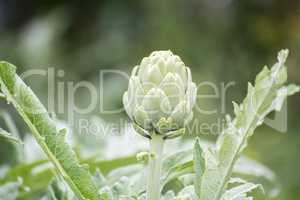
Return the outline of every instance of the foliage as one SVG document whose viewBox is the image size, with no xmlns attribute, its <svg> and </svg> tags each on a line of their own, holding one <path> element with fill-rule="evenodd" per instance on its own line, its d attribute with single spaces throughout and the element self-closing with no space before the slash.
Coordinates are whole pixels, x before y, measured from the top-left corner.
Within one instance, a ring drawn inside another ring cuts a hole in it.
<svg viewBox="0 0 300 200">
<path fill-rule="evenodd" d="M 197 170 L 204 170 L 202 175 L 196 182 L 197 193 L 202 200 L 217 200 L 221 198 L 228 199 L 225 191 L 231 176 L 234 165 L 238 157 L 246 146 L 248 138 L 254 133 L 255 128 L 262 124 L 265 117 L 274 110 L 279 111 L 286 97 L 300 90 L 295 85 L 283 86 L 287 79 L 286 67 L 284 65 L 288 54 L 288 50 L 282 50 L 278 55 L 278 62 L 269 70 L 266 66 L 257 76 L 253 87 L 249 82 L 248 87 L 248 93 L 242 104 L 239 105 L 234 102 L 234 106 L 236 118 L 232 121 L 228 119 L 228 127 L 221 135 L 218 139 L 216 148 L 206 152 L 204 156 L 205 160 L 205 165 L 200 157 L 196 155 L 195 160 L 200 163 Z M 238 198 L 244 198 L 244 192 L 235 197 Z M 241 188 L 236 188 L 227 193 L 231 193 L 236 190 L 240 191 Z M 255 189 L 261 186 L 251 185 L 251 188 Z M 247 187 L 245 185 L 236 187 Z M 195 149 L 199 149 L 198 144 Z"/>
<path fill-rule="evenodd" d="M 0 62 L 0 79 L 1 89 L 8 102 L 12 104 L 17 110 L 28 126 L 36 140 L 47 156 L 49 160 L 53 163 L 56 169 L 65 180 L 80 199 L 87 199 L 96 200 L 100 199 L 95 186 L 88 171 L 85 167 L 80 165 L 74 153 L 65 141 L 66 130 L 57 130 L 56 126 L 46 110 L 32 91 L 16 74 L 16 67 L 6 62 Z"/>
<path fill-rule="evenodd" d="M 32 91 L 20 78 L 16 73 L 16 68 L 9 63 L 0 62 L 0 81 L 2 95 L 8 103 L 13 105 L 27 125 L 35 139 L 47 157 L 47 160 L 39 160 L 32 163 L 21 163 L 10 169 L 4 166 L 0 169 L 0 199 L 4 198 L 9 200 L 22 199 L 67 200 L 75 199 L 92 200 L 146 199 L 145 166 L 153 159 L 157 159 L 157 154 L 161 146 L 153 152 L 139 154 L 139 160 L 144 161 L 139 163 L 134 160 L 134 155 L 124 158 L 119 158 L 108 160 L 84 159 L 80 161 L 70 146 L 65 140 L 66 129 L 58 130 L 54 121 Z M 254 86 L 249 83 L 247 96 L 240 105 L 234 103 L 235 118 L 232 120 L 228 117 L 226 129 L 221 133 L 215 144 L 208 144 L 202 139 L 196 139 L 193 149 L 182 150 L 162 157 L 159 161 L 161 165 L 160 188 L 162 194 L 161 199 L 166 200 L 200 199 L 205 200 L 237 200 L 264 199 L 271 197 L 272 191 L 278 188 L 274 174 L 266 167 L 241 155 L 247 144 L 249 137 L 253 135 L 254 131 L 269 113 L 280 110 L 286 97 L 299 91 L 299 87 L 295 85 L 284 86 L 287 79 L 287 73 L 285 63 L 288 53 L 287 49 L 278 53 L 278 61 L 270 70 L 266 67 L 257 75 Z M 1 129 L 0 135 L 13 142 L 21 143 L 19 139 Z M 263 180 L 264 185 L 249 182 L 255 180 Z"/>
</svg>

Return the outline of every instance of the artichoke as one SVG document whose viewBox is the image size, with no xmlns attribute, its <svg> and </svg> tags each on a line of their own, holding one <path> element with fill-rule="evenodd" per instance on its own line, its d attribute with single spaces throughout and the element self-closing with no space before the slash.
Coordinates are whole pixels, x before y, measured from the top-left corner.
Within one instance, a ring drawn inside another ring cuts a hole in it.
<svg viewBox="0 0 300 200">
<path fill-rule="evenodd" d="M 140 64 L 133 69 L 129 82 L 128 89 L 123 96 L 123 104 L 128 115 L 134 122 L 134 124 L 151 135 L 152 133 L 163 134 L 180 130 L 184 130 L 184 126 L 193 118 L 193 114 L 192 109 L 196 100 L 197 89 L 196 84 L 192 82 L 191 71 L 182 61 L 179 56 L 175 55 L 170 51 L 154 51 L 147 57 L 143 58 Z"/>
</svg>

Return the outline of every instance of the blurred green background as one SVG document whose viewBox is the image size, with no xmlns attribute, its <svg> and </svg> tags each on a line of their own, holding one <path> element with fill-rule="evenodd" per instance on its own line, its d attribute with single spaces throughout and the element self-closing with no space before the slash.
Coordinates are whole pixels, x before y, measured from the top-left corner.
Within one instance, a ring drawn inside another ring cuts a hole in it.
<svg viewBox="0 0 300 200">
<path fill-rule="evenodd" d="M 296 0 L 283 1 L 277 0 L 256 0 L 246 1 L 224 0 L 162 0 L 143 1 L 139 0 L 107 1 L 64 1 L 60 0 L 34 1 L 0 0 L 0 59 L 9 61 L 17 66 L 19 74 L 29 69 L 47 69 L 51 67 L 65 71 L 64 77 L 58 79 L 62 81 L 90 81 L 98 87 L 98 73 L 100 69 L 117 69 L 128 73 L 143 57 L 148 55 L 154 50 L 171 50 L 182 58 L 185 63 L 192 69 L 194 79 L 196 83 L 207 81 L 217 84 L 232 82 L 236 83 L 226 92 L 226 112 L 232 113 L 231 101 L 240 102 L 245 95 L 248 81 L 253 81 L 255 76 L 265 64 L 272 65 L 276 60 L 276 53 L 283 48 L 290 48 L 290 56 L 288 60 L 289 82 L 300 84 L 300 1 Z M 284 134 L 280 133 L 269 127 L 263 125 L 251 140 L 247 154 L 265 164 L 275 171 L 283 189 L 280 199 L 290 200 L 297 199 L 300 195 L 300 94 L 288 99 L 288 131 Z M 104 107 L 110 109 L 122 107 L 122 95 L 127 87 L 127 80 L 107 76 L 103 82 L 109 90 L 105 90 Z M 201 115 L 196 113 L 196 118 L 206 123 L 216 122 L 224 113 L 220 108 L 221 104 L 220 99 L 212 100 L 206 99 L 197 103 L 208 108 L 217 108 L 219 113 L 211 115 Z M 47 81 L 43 78 L 33 78 L 26 81 L 45 104 L 48 98 Z M 9 163 L 13 165 L 15 161 L 11 155 L 12 147 L 1 139 L 0 144 L 0 164 Z M 95 110 L 92 114 L 98 115 L 107 121 L 112 122 L 122 118 L 127 119 L 125 113 L 117 114 L 103 114 Z M 24 125 L 13 110 L 3 101 L 0 106 L 11 114 L 17 121 L 18 128 L 24 137 Z M 82 95 L 76 95 L 76 104 L 83 107 L 90 101 L 89 96 L 82 91 Z M 67 114 L 56 114 L 60 120 L 67 120 Z M 211 92 L 203 90 L 198 90 L 198 94 L 207 94 Z"/>
</svg>

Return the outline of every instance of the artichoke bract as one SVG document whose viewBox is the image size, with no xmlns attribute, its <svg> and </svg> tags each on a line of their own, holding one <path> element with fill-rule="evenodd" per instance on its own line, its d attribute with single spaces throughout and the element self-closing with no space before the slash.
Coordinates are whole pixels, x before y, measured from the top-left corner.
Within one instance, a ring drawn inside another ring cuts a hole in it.
<svg viewBox="0 0 300 200">
<path fill-rule="evenodd" d="M 175 55 L 170 51 L 154 51 L 147 57 L 143 58 L 140 64 L 133 69 L 129 82 L 128 90 L 123 94 L 123 104 L 128 115 L 134 123 L 149 133 L 164 134 L 181 129 L 193 118 L 193 114 L 192 109 L 196 101 L 197 87 L 192 81 L 191 71 L 182 61 L 179 56 Z"/>
</svg>

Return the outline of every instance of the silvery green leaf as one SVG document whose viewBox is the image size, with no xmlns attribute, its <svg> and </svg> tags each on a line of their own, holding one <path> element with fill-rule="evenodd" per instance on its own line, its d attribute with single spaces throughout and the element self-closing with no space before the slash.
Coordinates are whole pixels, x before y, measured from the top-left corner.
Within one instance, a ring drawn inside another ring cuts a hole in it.
<svg viewBox="0 0 300 200">
<path fill-rule="evenodd" d="M 236 176 L 242 177 L 248 180 L 253 180 L 258 181 L 264 186 L 265 192 L 268 197 L 276 197 L 280 193 L 281 187 L 274 172 L 267 167 L 259 163 L 258 162 L 245 157 L 241 157 L 236 163 L 233 170 L 233 174 Z"/>
<path fill-rule="evenodd" d="M 251 180 L 257 182 L 257 181 L 261 182 L 264 186 L 266 190 L 266 194 L 271 197 L 276 195 L 280 189 L 275 174 L 267 167 L 257 162 L 246 157 L 243 156 L 239 158 L 234 166 L 233 173 L 234 176 L 242 177 L 247 180 Z M 164 158 L 163 165 L 162 169 L 164 176 L 163 175 L 164 184 L 168 184 L 173 179 L 177 179 L 181 180 L 181 177 L 187 175 L 195 173 L 194 166 L 191 162 L 193 159 L 192 154 L 193 156 L 193 150 L 189 149 L 185 149 L 169 155 Z M 209 159 L 213 165 L 217 164 L 216 157 L 215 159 L 212 152 L 206 151 L 207 147 L 213 147 L 213 145 L 209 143 L 204 140 L 201 140 L 201 146 L 205 147 L 203 150 L 204 155 L 208 154 L 208 156 L 212 158 Z M 175 166 L 178 166 L 175 168 L 178 170 L 174 170 Z M 190 167 L 188 163 L 192 165 Z M 181 167 L 177 167 L 180 165 L 182 165 Z"/>
<path fill-rule="evenodd" d="M 229 122 L 226 128 L 218 139 L 216 151 L 216 165 L 209 165 L 209 163 L 206 159 L 206 167 L 202 178 L 201 187 L 201 192 L 199 198 L 202 200 L 219 200 L 225 191 L 233 171 L 234 166 L 244 148 L 246 147 L 248 138 L 252 135 L 256 127 L 262 124 L 263 119 L 271 112 L 280 108 L 283 100 L 290 94 L 296 92 L 298 87 L 288 86 L 290 89 L 290 93 L 287 92 L 283 95 L 278 95 L 278 92 L 286 86 L 282 86 L 286 80 L 286 70 L 284 64 L 288 54 L 288 50 L 281 50 L 278 55 L 278 61 L 270 70 L 265 67 L 258 75 L 255 81 L 255 85 L 248 83 L 248 92 L 245 99 L 241 105 L 234 104 L 235 110 L 235 119 Z"/>
<path fill-rule="evenodd" d="M 255 196 L 255 200 L 261 200 L 265 199 L 264 191 L 261 185 L 252 183 L 242 183 L 242 184 L 235 187 L 226 191 L 221 198 L 221 200 L 236 200 L 243 197 L 247 197 L 247 194 L 250 193 Z"/>
<path fill-rule="evenodd" d="M 29 128 L 39 145 L 52 163 L 79 199 L 99 200 L 100 198 L 99 194 L 90 174 L 86 168 L 79 164 L 79 162 L 75 154 L 66 141 L 64 137 L 65 134 L 57 129 L 55 122 L 51 119 L 47 111 L 33 92 L 21 79 L 20 77 L 16 75 L 16 67 L 6 62 L 0 62 L 0 80 L 1 90 L 5 95 L 8 101 L 14 106 Z"/>
<path fill-rule="evenodd" d="M 167 172 L 162 178 L 162 186 L 164 186 L 170 181 L 183 175 L 185 175 L 189 173 L 193 173 L 193 161 L 189 161 L 184 163 L 183 163 L 175 165 L 175 166 L 170 168 Z"/>
</svg>

